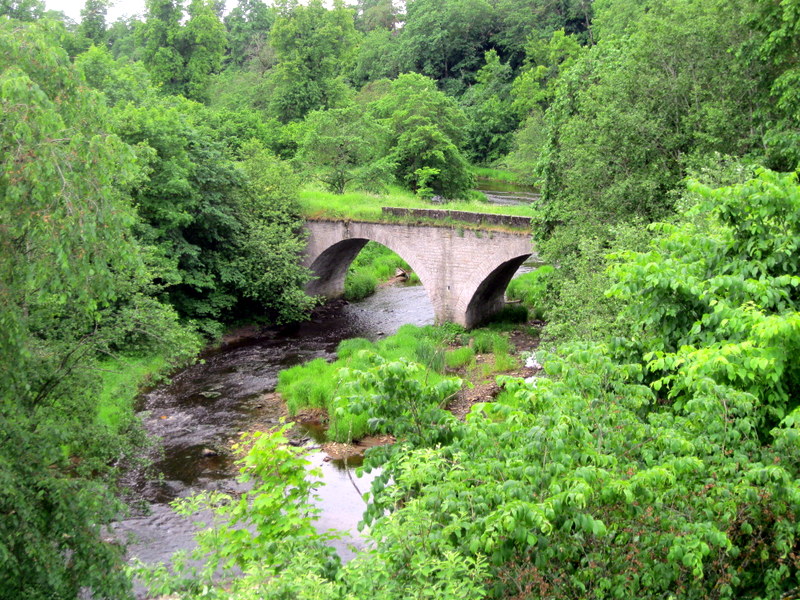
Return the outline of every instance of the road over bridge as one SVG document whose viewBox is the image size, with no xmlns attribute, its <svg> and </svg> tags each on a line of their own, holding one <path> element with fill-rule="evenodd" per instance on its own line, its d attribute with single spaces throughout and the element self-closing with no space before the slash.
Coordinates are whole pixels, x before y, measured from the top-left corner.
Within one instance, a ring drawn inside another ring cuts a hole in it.
<svg viewBox="0 0 800 600">
<path fill-rule="evenodd" d="M 503 307 L 505 289 L 520 265 L 534 253 L 530 234 L 522 231 L 500 231 L 489 229 L 469 229 L 453 226 L 316 220 L 306 222 L 309 233 L 305 264 L 316 276 L 307 287 L 308 294 L 336 298 L 344 293 L 344 281 L 350 264 L 368 241 L 374 241 L 387 247 L 403 258 L 418 275 L 432 303 L 437 323 L 454 322 L 469 328 L 480 324 Z"/>
</svg>

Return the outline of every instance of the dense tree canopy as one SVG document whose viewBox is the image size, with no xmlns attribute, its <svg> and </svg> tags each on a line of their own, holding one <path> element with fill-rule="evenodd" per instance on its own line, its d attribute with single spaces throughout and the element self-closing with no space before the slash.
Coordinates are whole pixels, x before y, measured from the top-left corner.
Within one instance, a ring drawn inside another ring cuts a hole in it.
<svg viewBox="0 0 800 600">
<path fill-rule="evenodd" d="M 0 3 L 0 16 L 4 16 L 23 21 L 32 21 L 41 18 L 45 10 L 45 3 L 41 0 L 23 0 L 19 1 L 11 0 L 2 0 Z"/>
<path fill-rule="evenodd" d="M 800 377 L 792 359 L 798 347 L 798 168 L 800 164 L 800 2 L 796 0 L 437 0 L 321 2 L 243 0 L 228 11 L 216 0 L 147 0 L 146 16 L 107 23 L 107 0 L 86 0 L 78 24 L 32 0 L 0 0 L 0 559 L 0 597 L 31 598 L 126 598 L 130 591 L 118 548 L 101 541 L 101 528 L 122 509 L 114 499 L 115 465 L 132 460 L 144 441 L 129 399 L 112 408 L 103 404 L 104 377 L 135 358 L 173 367 L 197 353 L 201 333 L 212 338 L 237 321 L 280 323 L 303 319 L 315 301 L 302 291 L 310 275 L 300 265 L 304 242 L 298 191 L 329 199 L 321 190 L 378 195 L 397 185 L 421 197 L 474 198 L 475 166 L 503 168 L 540 188 L 541 198 L 532 210 L 538 254 L 553 267 L 535 275 L 550 356 L 537 383 L 508 380 L 495 402 L 477 406 L 463 423 L 441 409 L 444 390 L 414 378 L 423 367 L 365 354 L 360 367 L 343 374 L 335 405 L 399 441 L 368 456 L 368 465 L 384 467 L 369 497 L 375 546 L 347 566 L 337 565 L 310 526 L 309 486 L 280 435 L 265 438 L 247 461 L 271 484 L 224 503 L 242 522 L 272 524 L 282 511 L 253 512 L 247 502 L 273 503 L 298 489 L 291 518 L 299 532 L 282 551 L 269 538 L 254 552 L 239 530 L 227 530 L 208 551 L 246 569 L 227 589 L 205 581 L 204 597 L 406 598 L 791 598 L 800 585 L 797 433 Z M 283 456 L 291 467 L 287 481 L 272 476 L 269 465 Z"/>
<path fill-rule="evenodd" d="M 86 89 L 57 41 L 58 28 L 25 25 L 0 19 L 0 189 L 0 356 L 3 366 L 0 382 L 0 509 L 4 516 L 0 525 L 0 554 L 2 561 L 0 593 L 3 597 L 76 598 L 81 590 L 91 590 L 96 597 L 124 598 L 131 587 L 120 568 L 121 549 L 101 539 L 103 524 L 117 515 L 120 507 L 111 494 L 115 471 L 110 466 L 135 449 L 138 429 L 130 413 L 117 433 L 97 417 L 97 363 L 102 353 L 127 347 L 137 338 L 139 350 L 158 349 L 173 358 L 196 351 L 178 327 L 174 312 L 148 297 L 153 279 L 143 250 L 131 231 L 138 218 L 126 190 L 142 175 L 134 150 L 109 131 L 112 121 L 99 94 Z M 143 337 L 136 331 L 144 323 L 154 338 Z"/>
<path fill-rule="evenodd" d="M 151 73 L 154 83 L 159 84 L 169 93 L 182 94 L 191 99 L 205 100 L 210 76 L 220 69 L 227 44 L 224 26 L 217 15 L 210 0 L 191 0 L 185 11 L 181 0 L 148 0 L 147 8 L 148 12 L 144 25 L 137 30 L 138 40 L 143 47 L 143 59 Z"/>
<path fill-rule="evenodd" d="M 313 0 L 306 6 L 295 4 L 280 15 L 271 30 L 270 39 L 275 52 L 277 64 L 271 75 L 273 82 L 271 101 L 275 115 L 284 122 L 302 118 L 311 110 L 335 107 L 347 94 L 343 78 L 344 73 L 350 68 L 356 39 L 352 10 L 345 8 L 340 0 L 335 1 L 333 11 L 323 7 L 321 0 Z"/>
<path fill-rule="evenodd" d="M 454 100 L 437 90 L 433 80 L 418 74 L 404 74 L 394 80 L 385 96 L 375 102 L 375 114 L 387 124 L 390 132 L 389 144 L 391 161 L 396 165 L 395 170 L 397 178 L 416 191 L 422 188 L 429 188 L 432 193 L 452 197 L 461 197 L 471 188 L 473 181 L 468 165 L 460 150 L 465 119 L 464 114 Z"/>
<path fill-rule="evenodd" d="M 275 8 L 269 6 L 260 0 L 242 0 L 225 16 L 224 21 L 228 33 L 229 47 L 229 60 L 235 64 L 241 65 L 260 53 L 267 42 L 269 32 L 275 19 Z"/>
</svg>

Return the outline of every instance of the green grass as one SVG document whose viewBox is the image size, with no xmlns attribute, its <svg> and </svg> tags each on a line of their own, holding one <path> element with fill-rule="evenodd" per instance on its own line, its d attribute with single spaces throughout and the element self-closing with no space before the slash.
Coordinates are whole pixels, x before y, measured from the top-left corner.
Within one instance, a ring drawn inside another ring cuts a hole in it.
<svg viewBox="0 0 800 600">
<path fill-rule="evenodd" d="M 477 178 L 495 181 L 507 182 L 522 185 L 526 183 L 525 178 L 520 174 L 506 170 L 485 167 L 473 166 L 471 170 Z"/>
<path fill-rule="evenodd" d="M 480 200 L 455 201 L 439 204 L 429 203 L 400 188 L 394 187 L 387 194 L 377 195 L 364 192 L 352 192 L 338 195 L 308 185 L 298 194 L 302 214 L 309 219 L 354 220 L 373 222 L 416 222 L 420 220 L 415 217 L 405 218 L 385 216 L 381 211 L 381 207 L 416 208 L 429 208 L 521 216 L 533 216 L 533 209 L 527 205 L 511 206 L 494 205 Z"/>
<path fill-rule="evenodd" d="M 349 272 L 345 280 L 344 297 L 350 301 L 357 301 L 365 298 L 373 294 L 377 288 L 378 280 L 370 272 L 360 271 Z"/>
<path fill-rule="evenodd" d="M 499 332 L 486 329 L 481 329 L 473 332 L 471 336 L 470 345 L 477 354 L 500 353 L 508 353 L 511 349 L 511 345 L 507 336 Z"/>
<path fill-rule="evenodd" d="M 543 309 L 545 305 L 547 297 L 549 284 L 553 277 L 554 269 L 551 265 L 544 265 L 533 271 L 519 276 L 511 281 L 506 291 L 506 297 L 511 300 L 519 300 L 531 311 L 534 318 L 540 319 L 544 316 Z"/>
<path fill-rule="evenodd" d="M 539 183 L 536 178 L 529 170 L 521 172 L 504 168 L 496 168 L 473 166 L 472 171 L 478 180 L 497 182 L 511 185 L 520 188 L 535 188 Z"/>
<path fill-rule="evenodd" d="M 323 408 L 328 414 L 328 439 L 339 442 L 346 442 L 363 437 L 369 432 L 366 415 L 351 410 L 351 402 L 345 394 L 339 395 L 354 370 L 367 370 L 375 366 L 375 355 L 382 357 L 385 361 L 410 360 L 425 367 L 415 376 L 426 385 L 435 385 L 446 378 L 445 371 L 466 366 L 474 376 L 487 377 L 493 373 L 516 369 L 520 362 L 513 354 L 507 333 L 486 328 L 468 332 L 453 323 L 440 326 L 419 327 L 406 324 L 394 335 L 373 343 L 363 337 L 342 341 L 337 348 L 338 359 L 331 363 L 319 359 L 284 370 L 279 375 L 278 392 L 282 394 L 292 415 L 305 408 Z M 475 366 L 476 353 L 491 355 L 483 364 Z M 462 347 L 447 349 L 455 343 Z"/>
<path fill-rule="evenodd" d="M 362 338 L 355 338 L 341 342 L 337 350 L 338 359 L 331 363 L 318 359 L 279 372 L 277 390 L 286 401 L 290 414 L 294 415 L 304 408 L 325 408 L 329 419 L 328 438 L 341 443 L 361 438 L 368 433 L 366 415 L 353 413 L 349 408 L 346 399 L 337 395 L 344 382 L 340 370 L 344 367 L 355 370 L 365 370 L 375 366 L 371 357 L 377 354 L 389 362 L 403 358 L 417 362 L 426 368 L 417 376 L 429 385 L 434 385 L 444 379 L 445 361 L 444 345 L 464 331 L 456 326 L 436 327 L 418 327 L 407 325 L 400 328 L 396 334 L 374 343 Z"/>
<path fill-rule="evenodd" d="M 351 265 L 345 280 L 345 298 L 352 301 L 360 300 L 374 293 L 379 283 L 387 281 L 393 278 L 399 267 L 409 272 L 410 266 L 405 261 L 390 249 L 374 242 L 369 242 L 363 248 Z M 409 281 L 419 283 L 419 278 L 412 273 Z"/>
<path fill-rule="evenodd" d="M 277 390 L 285 399 L 290 415 L 294 416 L 301 410 L 305 408 L 327 408 L 329 403 L 335 394 L 338 382 L 336 376 L 337 367 L 321 358 L 301 364 L 279 372 Z"/>
<path fill-rule="evenodd" d="M 160 356 L 155 357 L 107 359 L 99 365 L 100 369 L 102 386 L 98 396 L 97 421 L 113 430 L 118 430 L 132 412 L 135 400 L 142 388 L 149 383 L 154 383 L 158 378 L 169 366 L 166 359 Z"/>
<path fill-rule="evenodd" d="M 520 362 L 517 358 L 507 353 L 501 353 L 494 354 L 494 368 L 496 372 L 508 371 L 519 368 Z"/>
<path fill-rule="evenodd" d="M 437 373 L 443 373 L 445 369 L 445 350 L 437 345 L 431 340 L 424 339 L 416 346 L 413 358 L 413 360 L 423 365 L 428 369 Z"/>
<path fill-rule="evenodd" d="M 374 348 L 374 344 L 365 338 L 353 338 L 341 341 L 337 348 L 337 353 L 339 360 L 347 360 L 361 350 L 366 350 Z"/>
<path fill-rule="evenodd" d="M 343 443 L 348 443 L 353 440 L 362 438 L 369 432 L 368 425 L 368 415 L 364 414 L 355 414 L 345 409 L 343 413 L 338 414 L 331 420 L 326 436 L 333 441 Z"/>
<path fill-rule="evenodd" d="M 445 355 L 445 363 L 448 368 L 455 369 L 471 364 L 474 360 L 475 354 L 474 350 L 467 346 L 462 347 L 447 351 Z"/>
<path fill-rule="evenodd" d="M 484 363 L 477 365 L 473 370 L 473 377 L 476 372 L 481 378 L 485 378 L 495 373 L 507 371 L 515 369 L 519 367 L 520 363 L 518 359 L 505 352 L 500 351 L 494 354 L 490 360 Z"/>
</svg>

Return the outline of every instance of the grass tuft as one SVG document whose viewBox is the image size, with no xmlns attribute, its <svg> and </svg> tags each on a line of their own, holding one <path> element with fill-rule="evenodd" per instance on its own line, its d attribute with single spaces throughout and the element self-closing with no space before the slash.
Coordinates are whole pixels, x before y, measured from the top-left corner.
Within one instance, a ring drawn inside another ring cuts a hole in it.
<svg viewBox="0 0 800 600">
<path fill-rule="evenodd" d="M 506 336 L 499 332 L 493 331 L 485 329 L 475 331 L 472 335 L 470 344 L 477 354 L 500 353 L 508 353 L 511 349 L 511 345 Z"/>
<path fill-rule="evenodd" d="M 445 362 L 447 367 L 451 369 L 455 369 L 469 365 L 474 361 L 475 353 L 473 349 L 467 346 L 462 347 L 447 351 L 445 355 Z"/>
<path fill-rule="evenodd" d="M 301 365 L 294 366 L 279 373 L 277 391 L 285 398 L 290 415 L 295 415 L 304 408 L 326 408 L 334 396 L 337 388 L 336 368 L 322 358 L 318 358 Z"/>
<path fill-rule="evenodd" d="M 357 272 L 349 273 L 345 281 L 344 297 L 350 301 L 356 301 L 361 300 L 373 294 L 377 287 L 378 281 L 370 272 L 358 271 Z"/>
</svg>

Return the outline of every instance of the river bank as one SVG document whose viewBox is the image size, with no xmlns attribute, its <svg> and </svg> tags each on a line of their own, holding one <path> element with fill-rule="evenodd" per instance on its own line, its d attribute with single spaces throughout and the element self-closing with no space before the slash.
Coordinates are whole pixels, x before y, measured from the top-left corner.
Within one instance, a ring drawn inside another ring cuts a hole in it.
<svg viewBox="0 0 800 600">
<path fill-rule="evenodd" d="M 128 544 L 128 557 L 149 564 L 167 562 L 175 551 L 192 549 L 196 528 L 191 521 L 174 513 L 169 504 L 172 500 L 205 491 L 241 494 L 242 488 L 236 480 L 237 470 L 230 447 L 243 432 L 274 427 L 286 416 L 285 407 L 273 396 L 278 374 L 282 369 L 317 358 L 332 360 L 340 340 L 357 337 L 380 338 L 390 334 L 406 322 L 425 326 L 433 322 L 433 311 L 423 287 L 396 286 L 380 290 L 362 303 L 335 302 L 319 308 L 308 322 L 279 328 L 244 327 L 230 332 L 220 344 L 203 351 L 201 361 L 175 374 L 169 384 L 156 387 L 141 396 L 138 414 L 150 436 L 158 442 L 151 451 L 153 470 L 161 475 L 155 478 L 142 471 L 129 472 L 124 485 L 141 509 L 115 524 L 115 536 Z M 346 558 L 354 555 L 349 546 L 361 544 L 356 527 L 364 508 L 363 501 L 349 479 L 355 475 L 343 461 L 325 460 L 326 455 L 317 449 L 309 458 L 323 473 L 324 485 L 319 490 L 324 511 L 318 527 L 340 529 L 352 532 L 350 538 L 337 543 L 337 550 Z M 308 449 L 320 446 L 305 433 Z M 369 489 L 368 479 L 358 483 L 360 489 Z M 336 513 L 326 511 L 325 506 L 338 506 Z M 146 597 L 142 588 L 136 591 L 140 598 Z"/>
<path fill-rule="evenodd" d="M 319 307 L 307 323 L 277 328 L 241 327 L 228 332 L 218 345 L 204 350 L 201 362 L 174 375 L 171 384 L 158 387 L 143 395 L 139 413 L 150 435 L 159 440 L 164 451 L 153 453 L 154 468 L 163 475 L 155 480 L 134 472 L 126 483 L 146 508 L 115 525 L 116 535 L 129 542 L 129 557 L 150 564 L 167 561 L 175 551 L 191 549 L 196 528 L 189 519 L 178 516 L 169 508 L 170 501 L 202 491 L 242 493 L 230 447 L 243 432 L 272 429 L 289 415 L 284 400 L 274 392 L 280 370 L 318 358 L 333 360 L 338 343 L 345 339 L 360 337 L 380 341 L 408 322 L 423 326 L 433 322 L 433 312 L 422 286 L 399 286 L 380 287 L 374 295 L 359 304 L 339 300 Z M 369 489 L 371 477 L 357 478 L 353 470 L 366 448 L 391 441 L 387 438 L 370 438 L 351 445 L 334 445 L 322 438 L 325 414 L 308 412 L 294 417 L 300 423 L 292 435 L 294 442 L 307 448 L 312 466 L 322 469 L 324 485 L 319 488 L 322 516 L 317 527 L 343 529 L 349 536 L 335 545 L 344 560 L 353 557 L 363 543 L 356 528 L 365 506 L 360 494 Z M 484 376 L 481 369 L 490 361 L 487 354 L 476 353 L 474 364 L 453 369 L 451 373 L 469 379 L 468 369 L 472 369 L 473 387 L 465 387 L 451 401 L 450 410 L 462 419 L 473 403 L 490 400 L 498 391 L 493 374 Z M 516 348 L 532 350 L 537 339 L 529 333 L 510 333 Z M 532 371 L 519 368 L 508 374 L 526 376 Z"/>
</svg>

